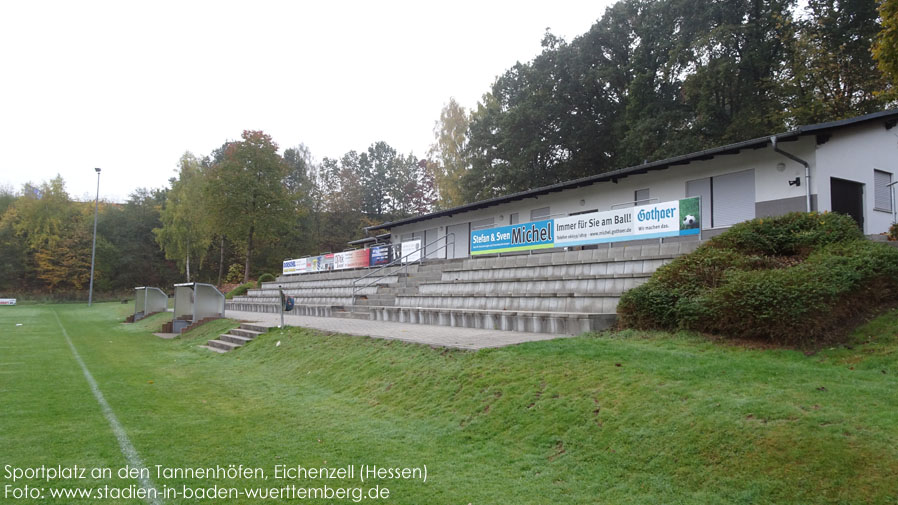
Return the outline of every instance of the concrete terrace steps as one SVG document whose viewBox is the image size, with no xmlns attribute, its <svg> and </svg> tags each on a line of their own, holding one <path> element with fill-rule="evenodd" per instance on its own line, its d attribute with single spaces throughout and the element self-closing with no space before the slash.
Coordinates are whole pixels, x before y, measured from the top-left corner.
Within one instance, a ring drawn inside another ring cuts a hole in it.
<svg viewBox="0 0 898 505">
<path fill-rule="evenodd" d="M 228 302 L 228 309 L 273 313 L 279 313 L 278 283 L 297 302 L 290 315 L 329 317 L 542 333 L 573 334 L 604 329 L 615 323 L 617 303 L 624 292 L 647 281 L 656 270 L 680 255 L 693 251 L 701 243 L 693 241 L 612 246 L 589 250 L 482 256 L 462 259 L 433 261 L 390 270 L 391 278 L 376 281 L 371 287 L 346 296 L 328 296 L 352 291 L 352 281 L 373 271 L 331 272 L 284 277 Z M 363 284 L 376 280 L 373 276 L 359 283 Z"/>
<path fill-rule="evenodd" d="M 672 261 L 675 257 L 655 257 L 648 259 L 632 259 L 626 260 L 565 263 L 536 266 L 514 266 L 498 267 L 490 269 L 472 268 L 444 272 L 441 277 L 441 282 L 482 280 L 487 281 L 510 279 L 511 280 L 552 279 L 582 277 L 591 277 L 628 274 L 646 274 L 650 275 L 660 267 Z"/>
<path fill-rule="evenodd" d="M 356 269 L 354 270 L 341 270 L 289 275 L 281 275 L 273 282 L 267 282 L 262 284 L 270 284 L 275 286 L 287 282 L 301 282 L 325 280 L 330 280 L 353 279 L 361 278 L 372 272 L 372 269 Z M 416 272 L 418 267 L 417 263 L 408 266 L 408 272 Z M 393 276 L 397 275 L 396 270 L 389 272 L 385 272 Z M 380 274 L 374 274 L 370 279 Z"/>
<path fill-rule="evenodd" d="M 572 279 L 544 279 L 534 280 L 520 279 L 510 280 L 506 279 L 486 281 L 454 281 L 450 283 L 431 283 L 419 285 L 419 296 L 437 295 L 452 296 L 462 295 L 479 296 L 488 296 L 492 294 L 529 295 L 537 296 L 554 295 L 564 293 L 581 293 L 588 294 L 621 293 L 644 283 L 651 277 L 645 273 L 639 276 L 615 277 L 588 277 Z M 400 295 L 408 293 L 396 293 Z"/>
<path fill-rule="evenodd" d="M 293 289 L 285 289 L 284 294 L 297 298 L 313 298 L 322 297 L 335 298 L 343 296 L 352 296 L 354 291 L 356 294 L 371 295 L 377 293 L 377 286 L 371 286 L 366 288 L 362 288 L 356 291 L 352 287 L 336 288 Z M 264 290 L 258 289 L 251 289 L 244 294 L 233 298 L 281 298 L 281 292 L 275 289 L 268 289 Z"/>
<path fill-rule="evenodd" d="M 417 324 L 421 324 L 494 330 L 575 335 L 585 332 L 603 330 L 613 326 L 616 320 L 616 314 L 608 313 L 525 311 L 439 308 L 405 307 L 370 307 L 370 320 Z"/>
<path fill-rule="evenodd" d="M 297 279 L 288 277 L 281 281 L 269 282 L 263 282 L 262 287 L 256 289 L 269 290 L 278 290 L 279 286 L 285 289 L 331 288 L 334 287 L 353 287 L 355 283 L 360 277 L 337 279 L 325 279 L 311 280 Z M 390 275 L 376 281 L 376 284 L 392 284 L 405 275 Z M 374 277 L 358 281 L 359 285 L 374 281 Z"/>
<path fill-rule="evenodd" d="M 465 259 L 459 264 L 448 266 L 442 270 L 447 271 L 477 268 L 486 269 L 500 268 L 512 266 L 534 266 L 609 261 L 670 258 L 690 253 L 702 243 L 697 240 L 686 241 L 610 247 L 604 246 L 594 249 L 576 251 L 536 252 L 532 254 L 525 254 L 486 255 Z"/>
<path fill-rule="evenodd" d="M 561 293 L 557 295 L 507 295 L 499 294 L 483 296 L 476 296 L 462 295 L 453 297 L 437 295 L 433 296 L 397 297 L 396 308 L 505 311 L 552 312 L 615 314 L 621 293 L 594 295 L 579 293 Z"/>
<path fill-rule="evenodd" d="M 355 307 L 346 307 L 341 310 L 336 310 L 332 311 L 331 317 L 335 317 L 342 318 L 351 319 L 370 320 L 370 316 L 368 310 L 360 310 Z"/>
<path fill-rule="evenodd" d="M 294 298 L 294 304 L 310 304 L 337 305 L 352 304 L 352 296 L 348 295 L 344 296 L 309 296 L 289 295 Z M 256 303 L 278 305 L 280 304 L 280 296 L 268 297 L 261 297 L 242 296 L 235 297 L 225 304 Z"/>
<path fill-rule="evenodd" d="M 266 327 L 249 323 L 242 323 L 238 328 L 232 329 L 229 333 L 219 335 L 219 339 L 213 339 L 208 341 L 205 348 L 221 353 L 228 352 L 241 347 L 249 343 L 263 333 L 269 331 Z"/>
</svg>

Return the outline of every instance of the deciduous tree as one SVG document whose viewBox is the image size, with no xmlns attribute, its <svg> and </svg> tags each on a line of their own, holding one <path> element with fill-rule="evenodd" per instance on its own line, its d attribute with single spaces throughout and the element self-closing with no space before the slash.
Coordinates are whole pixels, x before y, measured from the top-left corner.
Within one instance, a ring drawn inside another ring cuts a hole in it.
<svg viewBox="0 0 898 505">
<path fill-rule="evenodd" d="M 455 207 L 465 203 L 461 187 L 461 178 L 469 168 L 467 147 L 469 116 L 464 107 L 460 106 L 454 98 L 450 98 L 449 102 L 444 106 L 436 123 L 433 130 L 435 141 L 430 148 L 428 155 L 432 163 L 427 167 L 434 181 L 438 198 L 438 206 L 445 209 Z"/>
<path fill-rule="evenodd" d="M 210 213 L 210 206 L 205 193 L 206 182 L 200 161 L 189 151 L 180 158 L 178 179 L 171 179 L 171 186 L 161 212 L 161 227 L 153 229 L 157 242 L 164 251 L 166 258 L 176 261 L 180 269 L 186 273 L 187 282 L 191 281 L 191 259 L 201 264 L 211 241 L 212 235 Z"/>
<path fill-rule="evenodd" d="M 275 239 L 285 230 L 291 215 L 296 209 L 284 183 L 288 174 L 288 166 L 278 152 L 278 147 L 269 136 L 262 131 L 243 131 L 241 141 L 228 143 L 220 162 L 215 163 L 208 169 L 207 202 L 215 230 L 226 236 L 235 244 L 240 244 L 245 255 L 244 282 L 250 279 L 254 247 L 260 241 Z"/>
</svg>

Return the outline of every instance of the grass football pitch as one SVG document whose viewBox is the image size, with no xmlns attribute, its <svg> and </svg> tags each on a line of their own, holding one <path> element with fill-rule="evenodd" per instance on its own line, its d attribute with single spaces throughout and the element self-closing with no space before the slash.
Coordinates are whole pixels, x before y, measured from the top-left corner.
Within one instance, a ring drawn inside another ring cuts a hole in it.
<svg viewBox="0 0 898 505">
<path fill-rule="evenodd" d="M 898 498 L 898 310 L 882 316 L 855 332 L 851 345 L 814 352 L 741 347 L 710 341 L 698 335 L 633 332 L 606 333 L 475 352 L 453 351 L 397 342 L 319 333 L 301 329 L 273 330 L 239 350 L 220 356 L 197 346 L 237 324 L 226 320 L 213 322 L 176 340 L 153 337 L 164 314 L 131 325 L 121 323 L 131 306 L 58 304 L 0 307 L 0 503 L 210 503 L 557 504 L 817 504 L 894 504 Z"/>
</svg>

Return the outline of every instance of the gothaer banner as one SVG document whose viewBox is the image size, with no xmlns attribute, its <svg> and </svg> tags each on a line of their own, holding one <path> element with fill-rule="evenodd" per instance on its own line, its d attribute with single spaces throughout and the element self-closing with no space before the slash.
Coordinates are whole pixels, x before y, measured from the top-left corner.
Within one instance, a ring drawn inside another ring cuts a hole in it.
<svg viewBox="0 0 898 505">
<path fill-rule="evenodd" d="M 577 215 L 568 217 L 474 231 L 471 234 L 471 255 L 498 253 L 547 248 L 577 246 L 612 242 L 699 234 L 701 221 L 699 198 L 695 197 L 673 201 Z"/>
</svg>

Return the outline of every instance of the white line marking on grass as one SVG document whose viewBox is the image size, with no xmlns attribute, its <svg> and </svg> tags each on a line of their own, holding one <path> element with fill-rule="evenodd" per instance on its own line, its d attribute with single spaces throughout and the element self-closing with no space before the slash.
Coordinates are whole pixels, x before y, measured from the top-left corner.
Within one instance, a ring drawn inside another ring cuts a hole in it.
<svg viewBox="0 0 898 505">
<path fill-rule="evenodd" d="M 6 363 L 0 363 L 0 366 L 22 365 L 25 363 L 23 362 L 10 362 Z"/>
<path fill-rule="evenodd" d="M 80 366 L 91 389 L 114 433 L 119 443 L 122 453 L 131 467 L 142 469 L 146 468 L 137 452 L 107 401 L 105 399 L 96 382 L 78 353 L 54 309 L 53 313 L 69 347 L 77 362 Z M 138 481 L 142 488 L 147 490 L 147 501 L 153 505 L 161 505 L 158 492 L 150 479 L 140 477 Z"/>
</svg>

